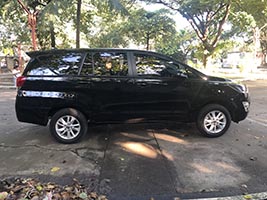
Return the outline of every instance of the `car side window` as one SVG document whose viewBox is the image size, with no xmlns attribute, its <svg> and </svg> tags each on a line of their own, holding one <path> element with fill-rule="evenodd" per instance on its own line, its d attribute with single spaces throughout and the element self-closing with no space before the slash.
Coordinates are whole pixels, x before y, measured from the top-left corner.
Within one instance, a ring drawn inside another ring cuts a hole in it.
<svg viewBox="0 0 267 200">
<path fill-rule="evenodd" d="M 154 56 L 148 55 L 139 54 L 135 54 L 136 68 L 138 77 L 139 76 L 149 76 L 168 77 L 173 77 L 178 76 L 181 74 L 186 73 L 184 67 L 177 64 L 174 64 L 171 60 L 159 58 Z"/>
<path fill-rule="evenodd" d="M 201 77 L 197 74 L 192 70 L 188 68 L 186 68 L 186 72 L 188 77 L 192 79 L 198 79 Z"/>
<path fill-rule="evenodd" d="M 82 53 L 74 53 L 70 52 L 68 53 L 51 54 L 43 55 L 39 56 L 30 61 L 27 68 L 27 71 L 25 71 L 26 75 L 47 76 L 68 75 L 74 75 L 78 74 L 80 63 L 82 59 Z"/>
<path fill-rule="evenodd" d="M 127 55 L 126 53 L 114 52 L 98 52 L 93 54 L 93 66 L 94 72 L 92 72 L 96 75 L 111 76 L 127 76 L 128 74 L 128 68 Z"/>
</svg>

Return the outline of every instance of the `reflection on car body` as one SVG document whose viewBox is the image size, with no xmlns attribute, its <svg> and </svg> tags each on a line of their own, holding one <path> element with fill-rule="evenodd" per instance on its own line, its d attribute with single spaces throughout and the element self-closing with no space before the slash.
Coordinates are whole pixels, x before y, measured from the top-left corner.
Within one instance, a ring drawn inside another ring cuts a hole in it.
<svg viewBox="0 0 267 200">
<path fill-rule="evenodd" d="M 65 143 L 77 142 L 87 131 L 89 121 L 125 121 L 136 118 L 170 120 L 196 123 L 200 133 L 208 137 L 217 137 L 223 135 L 230 126 L 231 121 L 238 122 L 246 118 L 250 104 L 248 91 L 246 87 L 222 78 L 208 76 L 185 64 L 158 53 L 145 51 L 126 49 L 71 49 L 67 50 L 53 50 L 32 52 L 28 53 L 31 58 L 22 76 L 17 79 L 18 93 L 16 100 L 16 113 L 19 121 L 45 125 L 49 122 L 52 135 L 59 141 Z"/>
</svg>

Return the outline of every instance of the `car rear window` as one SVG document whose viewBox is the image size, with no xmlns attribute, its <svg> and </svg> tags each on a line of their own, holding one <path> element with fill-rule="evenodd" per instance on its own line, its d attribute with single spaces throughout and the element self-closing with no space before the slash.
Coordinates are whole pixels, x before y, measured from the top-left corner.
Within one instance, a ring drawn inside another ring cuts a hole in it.
<svg viewBox="0 0 267 200">
<path fill-rule="evenodd" d="M 68 75 L 77 75 L 79 70 L 80 64 L 82 60 L 83 54 L 81 53 L 74 53 L 70 52 L 68 53 L 48 54 L 35 57 L 30 60 L 24 73 L 24 75 L 43 76 L 49 76 Z"/>
</svg>

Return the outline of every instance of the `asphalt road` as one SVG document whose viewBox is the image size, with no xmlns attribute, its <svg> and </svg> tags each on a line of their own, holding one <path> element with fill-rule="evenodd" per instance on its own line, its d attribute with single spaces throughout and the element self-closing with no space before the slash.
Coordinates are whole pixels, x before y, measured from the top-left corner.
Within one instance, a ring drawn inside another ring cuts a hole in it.
<svg viewBox="0 0 267 200">
<path fill-rule="evenodd" d="M 267 81 L 257 81 L 245 82 L 249 87 L 252 102 L 248 118 L 238 124 L 233 123 L 227 133 L 221 137 L 212 139 L 201 137 L 193 124 L 163 123 L 128 124 L 100 124 L 91 126 L 88 133 L 80 144 L 64 145 L 55 142 L 49 133 L 48 127 L 40 126 L 17 122 L 14 109 L 15 95 L 15 90 L 0 90 L 0 178 L 7 178 L 20 176 L 37 178 L 42 181 L 51 181 L 63 184 L 72 184 L 72 178 L 76 178 L 93 190 L 108 195 L 109 199 L 149 199 L 153 197 L 157 199 L 168 199 L 172 197 L 190 198 L 203 197 L 226 196 L 267 191 L 267 92 Z"/>
</svg>

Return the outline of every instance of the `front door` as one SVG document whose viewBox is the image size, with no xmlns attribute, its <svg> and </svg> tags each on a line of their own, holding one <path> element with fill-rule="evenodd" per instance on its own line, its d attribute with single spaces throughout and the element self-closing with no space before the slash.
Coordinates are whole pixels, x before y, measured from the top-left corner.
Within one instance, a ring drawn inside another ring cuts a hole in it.
<svg viewBox="0 0 267 200">
<path fill-rule="evenodd" d="M 187 119 L 191 105 L 192 88 L 192 84 L 190 80 L 187 76 L 186 71 L 182 65 L 174 64 L 170 59 L 158 57 L 155 55 L 146 54 L 142 53 L 134 53 L 135 61 L 135 88 L 136 94 L 135 101 L 135 110 L 137 114 L 143 115 L 149 118 L 166 118 Z"/>
</svg>

